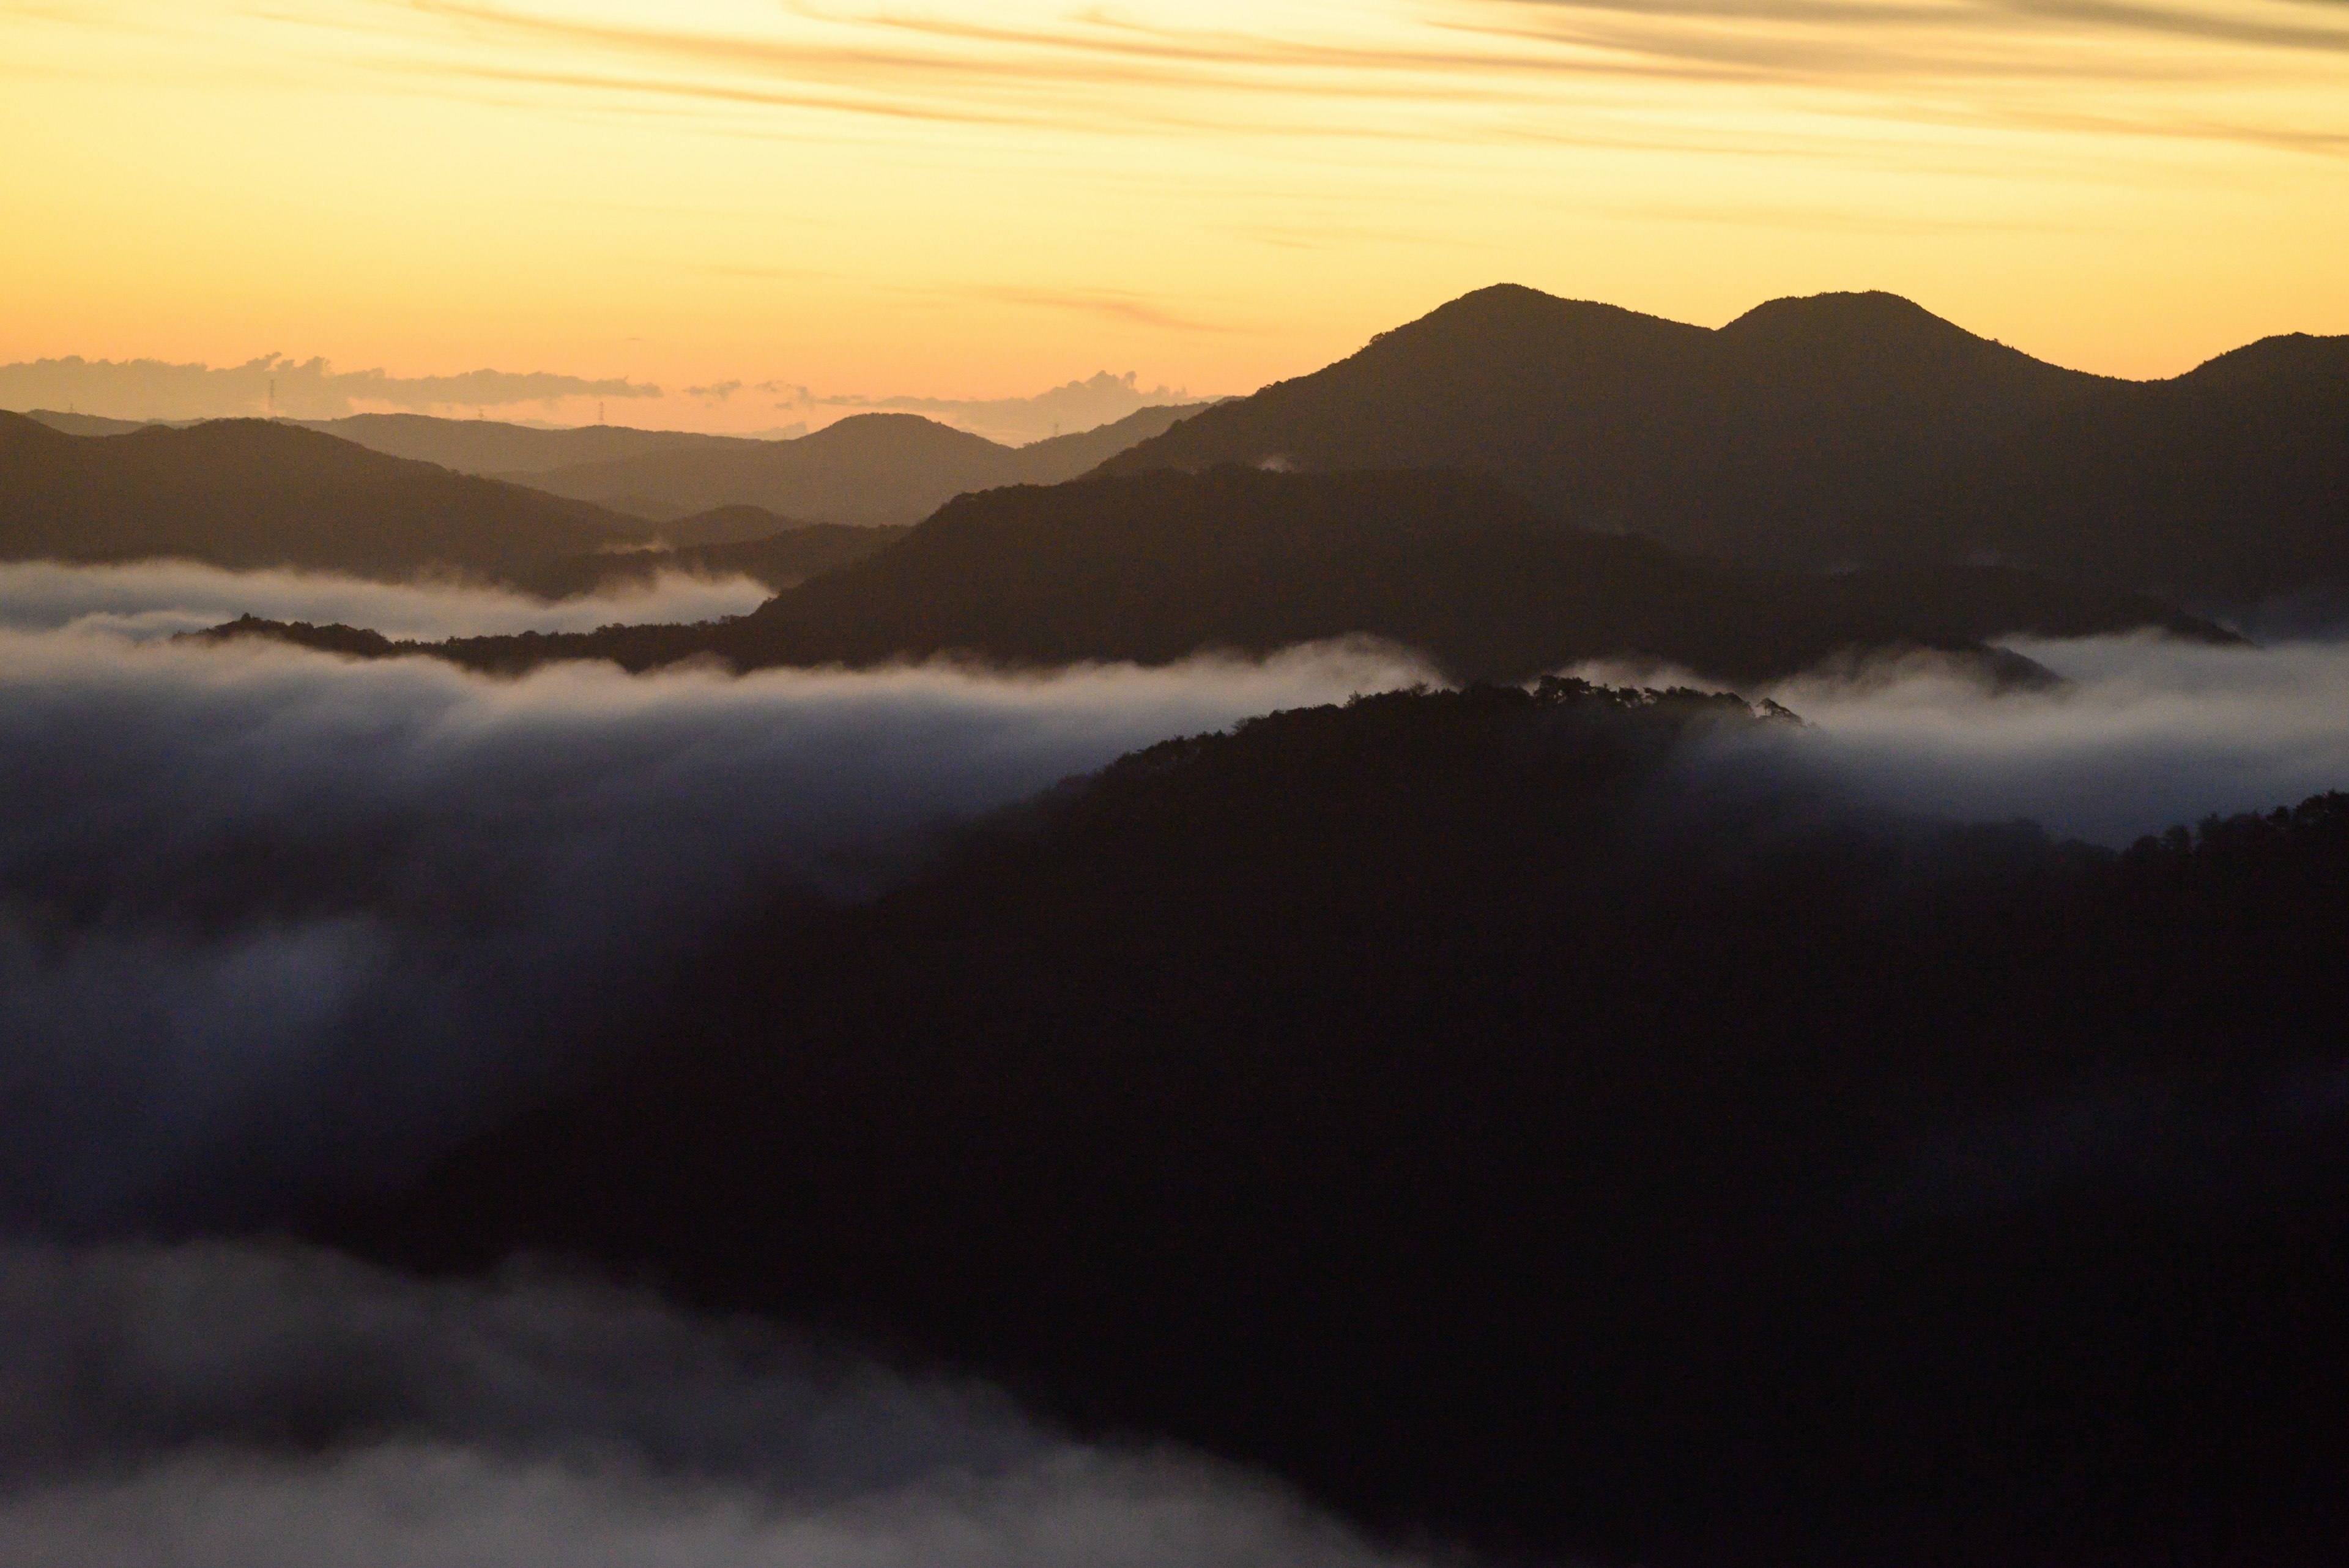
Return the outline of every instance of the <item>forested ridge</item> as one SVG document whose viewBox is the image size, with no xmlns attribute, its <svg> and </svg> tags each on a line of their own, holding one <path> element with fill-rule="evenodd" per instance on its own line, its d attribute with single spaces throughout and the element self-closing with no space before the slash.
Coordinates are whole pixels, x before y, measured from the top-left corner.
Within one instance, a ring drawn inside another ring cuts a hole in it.
<svg viewBox="0 0 2349 1568">
<path fill-rule="evenodd" d="M 2120 853 L 2053 840 L 2031 826 L 1922 823 L 1861 809 L 1795 763 L 1788 716 L 1694 692 L 1630 693 L 1557 682 L 1366 698 L 1152 748 L 982 825 L 928 872 L 869 906 L 752 920 L 664 1026 L 618 1043 L 595 1080 L 457 1154 L 421 1185 L 322 1231 L 409 1263 L 463 1267 L 522 1248 L 582 1254 L 713 1304 L 772 1312 L 1000 1379 L 1092 1428 L 1162 1432 L 1278 1470 L 1362 1517 L 1537 1554 L 1574 1547 L 1656 1564 L 2277 1560 L 2341 1538 L 2344 1372 L 2317 1348 L 2349 1332 L 2349 1272 L 2336 1238 L 2349 1182 L 2349 1127 L 2335 1055 L 2349 1012 L 2337 935 L 2349 917 L 2349 795 L 2170 832 Z"/>
</svg>

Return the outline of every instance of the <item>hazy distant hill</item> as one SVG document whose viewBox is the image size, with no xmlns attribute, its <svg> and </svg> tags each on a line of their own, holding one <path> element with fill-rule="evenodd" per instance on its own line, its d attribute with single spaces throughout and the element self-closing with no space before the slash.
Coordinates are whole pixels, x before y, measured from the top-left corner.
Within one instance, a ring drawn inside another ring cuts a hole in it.
<svg viewBox="0 0 2349 1568">
<path fill-rule="evenodd" d="M 1320 371 L 1218 406 L 1107 462 L 1106 473 L 1267 462 L 1318 471 L 1448 465 L 1486 473 L 1583 524 L 1638 531 L 1682 547 L 1757 559 L 1815 563 L 1995 556 L 2143 587 L 2209 594 L 2266 593 L 2349 574 L 2349 339 L 2271 339 L 2169 382 L 2129 383 L 2064 370 L 1968 333 L 1888 294 L 1775 300 L 1716 331 L 1506 286 L 1467 295 Z"/>
<path fill-rule="evenodd" d="M 1648 656 L 1727 680 L 1783 677 L 1847 651 L 1924 646 L 1965 654 L 2002 678 L 2033 676 L 2036 668 L 1982 646 L 2001 633 L 2077 635 L 2151 626 L 2201 639 L 2226 635 L 2151 598 L 1988 567 L 1809 576 L 1701 565 L 1648 539 L 1575 529 L 1492 482 L 1437 470 L 1307 476 L 1231 467 L 1195 476 L 1165 472 L 994 491 L 958 498 L 889 548 L 809 580 L 739 619 L 712 626 L 614 628 L 588 635 L 463 639 L 439 650 L 476 667 L 510 670 L 556 658 L 609 658 L 635 669 L 713 653 L 740 666 L 865 664 L 960 651 L 1018 666 L 1093 660 L 1170 661 L 1208 649 L 1256 653 L 1354 633 L 1384 637 L 1423 651 L 1455 678 L 1516 680 L 1594 657 Z"/>
<path fill-rule="evenodd" d="M 148 422 L 47 410 L 31 410 L 25 416 L 66 434 L 79 436 L 109 435 L 127 433 L 142 429 Z"/>
<path fill-rule="evenodd" d="M 651 517 L 667 518 L 735 504 L 751 504 L 798 518 L 863 524 L 915 523 L 957 494 L 1013 483 L 1050 483 L 1074 477 L 1195 411 L 1195 407 L 1147 409 L 1100 429 L 1012 449 L 913 414 L 876 413 L 854 416 L 799 440 L 673 450 L 568 467 L 527 477 L 533 486 Z"/>
<path fill-rule="evenodd" d="M 641 521 L 497 482 L 388 456 L 291 424 L 252 420 L 212 421 L 181 430 L 155 424 L 119 435 L 75 437 L 19 415 L 0 414 L 0 558 L 94 562 L 174 556 L 234 567 L 301 566 L 398 578 L 437 566 L 498 577 L 649 532 Z"/>
<path fill-rule="evenodd" d="M 770 444 L 744 438 L 597 425 L 561 429 L 543 429 L 497 421 L 450 419 L 408 413 L 356 415 L 334 420 L 290 421 L 386 454 L 434 463 L 463 472 L 488 475 L 526 475 L 571 465 L 682 449 Z"/>
</svg>

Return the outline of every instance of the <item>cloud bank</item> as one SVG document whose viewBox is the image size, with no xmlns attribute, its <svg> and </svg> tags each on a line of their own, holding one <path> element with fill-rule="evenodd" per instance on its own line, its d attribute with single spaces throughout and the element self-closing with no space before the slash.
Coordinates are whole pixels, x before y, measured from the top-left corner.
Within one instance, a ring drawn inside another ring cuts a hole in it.
<svg viewBox="0 0 2349 1568">
<path fill-rule="evenodd" d="M 585 631 L 616 623 L 690 623 L 746 614 L 772 595 L 765 587 L 741 576 L 715 579 L 678 573 L 554 603 L 490 587 L 380 583 L 333 574 L 290 570 L 235 571 L 194 562 L 164 561 L 95 566 L 41 562 L 0 564 L 0 628 L 30 631 L 67 629 L 142 640 L 213 627 L 248 613 L 270 619 L 366 627 L 396 639 L 435 640 L 456 637 Z"/>
<path fill-rule="evenodd" d="M 1902 814 L 1965 821 L 2034 820 L 2052 834 L 2114 846 L 2212 815 L 2270 810 L 2349 785 L 2349 639 L 2306 639 L 2262 647 L 2209 648 L 2148 635 L 2006 644 L 2064 679 L 2052 691 L 1991 692 L 1975 674 L 1929 653 L 1823 670 L 1746 693 L 1778 701 L 1805 719 L 1806 726 L 1712 737 L 1695 761 L 1741 788 L 1755 766 L 1792 771 L 1843 800 Z M 1649 663 L 1596 662 L 1573 671 L 1587 679 L 1616 684 L 1707 684 L 1686 672 Z"/>
<path fill-rule="evenodd" d="M 1772 693 L 1814 725 L 1796 743 L 1865 798 L 1888 806 L 1970 820 L 2034 819 L 2054 834 L 2116 846 L 2209 815 L 2266 810 L 2349 785 L 2349 641 L 2302 642 L 2261 649 L 2210 648 L 2144 637 L 2011 645 L 2067 679 L 2062 690 L 1992 696 L 1928 660 L 1879 668 L 1857 680 L 1814 677 L 1784 684 Z"/>
<path fill-rule="evenodd" d="M 695 1321 L 641 1294 L 512 1272 L 493 1282 L 425 1285 L 312 1251 L 212 1246 L 0 1251 L 0 1558 L 24 1568 L 104 1562 L 120 1568 L 311 1568 L 338 1563 L 381 1568 L 571 1568 L 659 1563 L 666 1568 L 1400 1568 L 1402 1563 L 1269 1485 L 1175 1452 L 1082 1446 L 1037 1426 L 985 1386 L 906 1378 L 750 1324 Z"/>
<path fill-rule="evenodd" d="M 658 399 L 660 388 L 623 379 L 591 379 L 543 371 L 514 372 L 482 369 L 452 376 L 395 377 L 379 369 L 338 373 L 322 358 L 299 362 L 273 353 L 231 368 L 154 360 L 85 360 L 78 356 L 0 365 L 0 408 L 67 410 L 119 419 L 178 421 L 275 414 L 302 420 L 347 417 L 360 404 L 407 410 L 505 409 L 523 404 L 552 404 L 569 398 Z"/>
<path fill-rule="evenodd" d="M 1167 736 L 1217 728 L 1246 715 L 1408 682 L 1421 673 L 1408 659 L 1368 648 L 1307 649 L 1262 663 L 1085 669 L 1026 680 L 947 668 L 630 678 L 607 666 L 556 666 L 515 682 L 486 680 L 425 659 L 357 664 L 275 646 L 138 645 L 82 631 L 0 631 L 0 1225 L 67 1233 L 262 1218 L 298 1199 L 297 1176 L 338 1184 L 397 1172 L 660 1002 L 662 983 L 715 931 L 781 887 L 818 898 L 859 898 L 913 863 L 923 834 Z"/>
</svg>

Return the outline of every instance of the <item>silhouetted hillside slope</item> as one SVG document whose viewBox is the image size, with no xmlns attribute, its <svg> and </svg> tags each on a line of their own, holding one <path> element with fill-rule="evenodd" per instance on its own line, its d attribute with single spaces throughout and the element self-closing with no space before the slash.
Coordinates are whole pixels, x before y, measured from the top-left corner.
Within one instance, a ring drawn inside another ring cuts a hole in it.
<svg viewBox="0 0 2349 1568">
<path fill-rule="evenodd" d="M 674 450 L 766 444 L 752 440 L 690 432 L 648 431 L 601 425 L 560 429 L 543 429 L 482 420 L 461 420 L 406 413 L 355 415 L 333 420 L 290 421 L 388 455 L 431 462 L 462 472 L 501 477 L 534 474 L 563 467 Z"/>
<path fill-rule="evenodd" d="M 2062 369 L 1970 334 L 1887 294 L 1837 295 L 1770 302 L 1715 332 L 1506 286 L 1457 299 L 1321 371 L 1211 409 L 1106 463 L 1105 473 L 1269 462 L 1319 471 L 1399 466 L 1455 466 L 1493 476 L 1579 524 L 1635 530 L 1685 549 L 1795 564 L 1999 557 L 2127 587 L 2219 597 L 2289 591 L 2348 576 L 2349 340 L 2293 338 L 2251 346 L 2168 383 L 2127 383 Z"/>
<path fill-rule="evenodd" d="M 436 566 L 496 577 L 648 531 L 640 521 L 501 483 L 384 456 L 316 432 L 263 421 L 222 421 L 180 429 L 156 425 L 115 437 L 69 437 L 21 416 L 0 414 L 0 558 L 96 562 L 171 556 L 236 567 L 301 566 L 399 578 Z"/>
<path fill-rule="evenodd" d="M 778 592 L 807 579 L 871 556 L 910 532 L 901 527 L 816 524 L 781 528 L 762 538 L 658 550 L 634 550 L 571 556 L 512 575 L 516 584 L 545 597 L 559 598 L 633 583 L 649 583 L 666 571 L 713 577 L 745 576 Z"/>
<path fill-rule="evenodd" d="M 719 507 L 663 522 L 658 529 L 659 536 L 673 547 L 685 548 L 703 545 L 744 543 L 771 537 L 787 530 L 808 526 L 803 522 L 755 506 L 737 504 Z"/>
<path fill-rule="evenodd" d="M 1959 649 L 2002 632 L 2080 633 L 2145 624 L 2200 630 L 2168 607 L 1979 571 L 1910 576 L 1795 577 L 1700 566 L 1646 539 L 1573 530 L 1491 483 L 1435 472 L 1297 476 L 1227 468 L 1203 475 L 1157 474 L 986 493 L 952 503 L 895 549 L 772 601 L 721 634 L 718 649 L 742 663 L 869 662 L 962 649 L 1014 663 L 1054 664 L 1090 659 L 1173 659 L 1208 647 L 1255 652 L 1356 632 L 1385 637 L 1428 653 L 1455 678 L 1516 680 L 1594 657 L 1640 653 L 1726 680 L 1786 675 L 1843 650 L 1909 644 Z"/>
<path fill-rule="evenodd" d="M 2349 584 L 2349 337 L 2266 339 L 2168 382 L 2116 385 L 2003 439 L 1934 476 L 1918 496 L 1914 514 L 1923 545 L 1945 555 L 1984 552 L 2074 575 L 2225 603 Z"/>
<path fill-rule="evenodd" d="M 1940 830 L 1871 818 L 1809 784 L 1743 704 L 1684 693 L 1646 699 L 1553 682 L 1542 689 L 1376 697 L 1154 747 L 1002 819 L 875 907 L 755 924 L 605 1075 L 473 1145 L 412 1192 L 328 1233 L 408 1262 L 471 1268 L 523 1250 L 576 1253 L 709 1303 L 831 1325 L 1012 1385 L 1089 1426 L 1170 1435 L 1275 1470 L 1365 1518 L 1551 1562 L 1561 1553 L 1676 1568 L 1913 1563 L 2313 1563 L 2348 1533 L 2349 1371 L 2326 1347 L 2349 1332 L 2349 1145 L 2338 1054 L 2349 1024 L 2349 796 L 2147 841 L 2124 856 L 2052 843 L 2026 825 Z"/>
<path fill-rule="evenodd" d="M 1075 477 L 1138 441 L 1161 433 L 1190 409 L 1146 409 L 1103 428 L 1013 449 L 910 413 L 858 414 L 796 441 L 677 451 L 561 469 L 532 477 L 530 483 L 553 492 L 661 519 L 743 503 L 794 517 L 860 524 L 907 524 L 917 521 L 957 494 L 1013 483 L 1051 483 Z"/>
<path fill-rule="evenodd" d="M 2001 634 L 2075 636 L 2149 628 L 2206 640 L 2230 635 L 2145 596 L 2069 586 L 2007 568 L 1954 567 L 1808 576 L 1696 564 L 1648 539 L 1572 529 L 1492 482 L 1436 471 L 1289 475 L 1234 467 L 1195 476 L 1166 472 L 1044 487 L 1011 487 L 958 498 L 888 548 L 801 584 L 744 617 L 702 628 L 614 626 L 594 633 L 456 639 L 431 650 L 477 668 L 509 671 L 559 658 L 609 658 L 635 670 L 712 653 L 740 667 L 865 665 L 957 652 L 1015 666 L 1098 660 L 1162 663 L 1211 649 L 1255 654 L 1360 633 L 1419 649 L 1455 679 L 1517 680 L 1592 658 L 1646 657 L 1732 681 L 1781 678 L 1843 654 L 1925 647 L 1964 656 L 1992 680 L 2044 680 L 2036 665 L 1982 645 Z"/>
</svg>

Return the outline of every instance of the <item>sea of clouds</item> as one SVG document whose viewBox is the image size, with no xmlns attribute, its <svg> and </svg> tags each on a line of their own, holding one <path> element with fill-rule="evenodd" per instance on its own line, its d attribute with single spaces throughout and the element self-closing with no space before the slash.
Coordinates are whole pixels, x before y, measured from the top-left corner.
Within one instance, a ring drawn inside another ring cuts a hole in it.
<svg viewBox="0 0 2349 1568">
<path fill-rule="evenodd" d="M 645 1293 L 512 1269 L 492 1281 L 424 1283 L 306 1249 L 202 1244 L 0 1248 L 0 1560 L 19 1568 L 1402 1568 L 1413 1559 L 1372 1544 L 1269 1483 L 1167 1448 L 1081 1443 L 1038 1424 L 984 1385 L 906 1376 L 757 1324 L 694 1318 Z"/>
<path fill-rule="evenodd" d="M 918 866 L 941 830 L 1161 738 L 1428 679 L 1411 656 L 1367 643 L 1299 649 L 1276 658 L 1011 676 L 948 664 L 867 671 L 626 674 L 585 664 L 491 680 L 422 658 L 364 663 L 266 643 L 173 644 L 166 635 L 243 614 L 357 624 L 414 638 L 739 613 L 758 589 L 673 579 L 633 598 L 549 606 L 491 591 L 165 565 L 134 568 L 0 567 L 0 1560 L 14 1563 L 575 1565 L 1292 1565 L 1373 1568 L 1417 1560 L 1355 1535 L 1269 1484 L 1165 1449 L 1102 1447 L 1054 1433 L 985 1386 L 905 1375 L 764 1326 L 697 1319 L 646 1294 L 513 1269 L 494 1281 L 426 1283 L 289 1247 L 135 1240 L 266 1225 L 310 1192 L 397 1177 L 659 1004 L 699 947 L 786 889 L 814 901 L 863 898 Z M 2349 644 L 2300 629 L 2266 648 L 2217 649 L 2135 638 L 2017 647 L 2065 683 L 1997 695 L 1938 660 L 1911 659 L 1785 682 L 1769 691 L 1808 722 L 1713 738 L 1702 766 L 1832 785 L 1833 796 L 1907 814 L 2038 821 L 2112 845 L 2202 815 L 2283 805 L 2349 783 Z"/>
<path fill-rule="evenodd" d="M 590 631 L 611 623 L 693 623 L 746 614 L 772 595 L 768 588 L 744 576 L 711 578 L 670 571 L 655 579 L 551 603 L 502 589 L 447 583 L 390 584 L 335 574 L 285 569 L 244 572 L 187 561 L 151 561 L 89 567 L 48 562 L 0 563 L 0 627 L 20 630 L 70 629 L 145 640 L 207 628 L 250 613 L 265 619 L 363 627 L 397 640 L 430 641 L 457 637 Z"/>
<path fill-rule="evenodd" d="M 1369 646 L 1308 649 L 1271 659 L 1010 677 L 943 665 L 873 672 L 682 670 L 641 679 L 585 663 L 493 681 L 421 657 L 363 664 L 274 644 L 143 643 L 74 628 L 0 631 L 0 1224 L 75 1234 L 133 1222 L 202 1225 L 264 1214 L 295 1197 L 295 1177 L 343 1180 L 398 1172 L 509 1095 L 524 1092 L 633 1016 L 712 934 L 785 888 L 831 899 L 865 896 L 915 862 L 926 835 L 1164 738 L 1421 678 L 1412 660 Z"/>
</svg>

